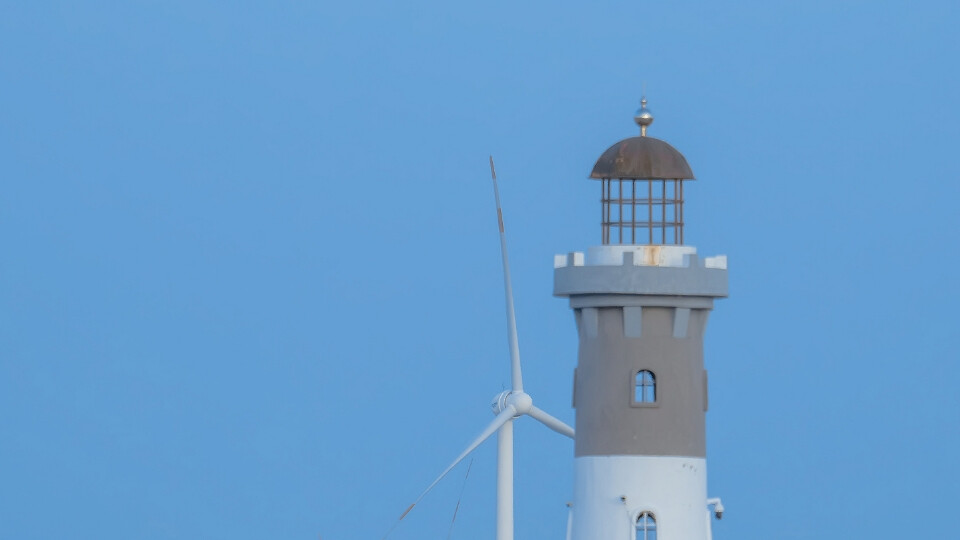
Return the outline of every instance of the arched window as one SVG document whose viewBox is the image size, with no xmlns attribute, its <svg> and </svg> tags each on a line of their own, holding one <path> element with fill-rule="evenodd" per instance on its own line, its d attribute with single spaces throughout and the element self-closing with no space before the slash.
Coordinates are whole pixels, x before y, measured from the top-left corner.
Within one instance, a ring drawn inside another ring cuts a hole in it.
<svg viewBox="0 0 960 540">
<path fill-rule="evenodd" d="M 656 382 L 654 374 L 648 370 L 640 370 L 635 376 L 634 403 L 655 403 L 657 398 L 656 393 Z"/>
<path fill-rule="evenodd" d="M 642 512 L 638 517 L 636 523 L 636 540 L 656 540 L 657 536 L 656 529 L 656 520 L 653 514 L 649 512 Z"/>
</svg>

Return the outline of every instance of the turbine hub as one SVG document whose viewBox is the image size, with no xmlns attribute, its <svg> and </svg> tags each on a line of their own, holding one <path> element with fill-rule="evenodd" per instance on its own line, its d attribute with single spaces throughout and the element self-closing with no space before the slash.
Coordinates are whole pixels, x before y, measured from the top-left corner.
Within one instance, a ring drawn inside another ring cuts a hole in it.
<svg viewBox="0 0 960 540">
<path fill-rule="evenodd" d="M 491 406 L 494 414 L 499 415 L 509 405 L 513 407 L 516 411 L 515 418 L 528 413 L 533 406 L 533 402 L 531 396 L 524 392 L 503 391 L 494 397 Z"/>
</svg>

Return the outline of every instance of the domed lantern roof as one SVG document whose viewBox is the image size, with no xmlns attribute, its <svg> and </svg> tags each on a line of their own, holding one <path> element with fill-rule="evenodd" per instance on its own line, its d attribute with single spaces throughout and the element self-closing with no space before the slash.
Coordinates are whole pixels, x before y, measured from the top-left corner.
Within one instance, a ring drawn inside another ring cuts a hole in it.
<svg viewBox="0 0 960 540">
<path fill-rule="evenodd" d="M 638 136 L 622 140 L 607 149 L 597 161 L 590 175 L 591 179 L 682 179 L 691 180 L 696 179 L 684 156 L 672 146 L 664 141 L 652 137 Z"/>
</svg>

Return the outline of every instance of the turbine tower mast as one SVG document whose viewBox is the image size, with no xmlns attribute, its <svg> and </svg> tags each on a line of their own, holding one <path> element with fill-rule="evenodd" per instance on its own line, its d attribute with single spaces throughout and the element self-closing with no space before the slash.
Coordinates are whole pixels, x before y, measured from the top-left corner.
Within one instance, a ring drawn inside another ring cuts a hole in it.
<svg viewBox="0 0 960 540">
<path fill-rule="evenodd" d="M 728 296 L 726 256 L 699 258 L 695 247 L 684 244 L 684 183 L 695 178 L 684 156 L 664 141 L 646 135 L 653 118 L 644 98 L 634 118 L 641 130 L 640 136 L 625 139 L 608 148 L 598 159 L 589 178 L 601 181 L 601 245 L 555 257 L 554 295 L 568 298 L 575 317 L 579 339 L 578 363 L 574 374 L 575 442 L 575 484 L 568 539 L 573 540 L 710 540 L 712 512 L 719 519 L 724 508 L 718 499 L 707 499 L 705 425 L 707 405 L 707 375 L 703 361 L 703 335 L 715 299 Z"/>
</svg>

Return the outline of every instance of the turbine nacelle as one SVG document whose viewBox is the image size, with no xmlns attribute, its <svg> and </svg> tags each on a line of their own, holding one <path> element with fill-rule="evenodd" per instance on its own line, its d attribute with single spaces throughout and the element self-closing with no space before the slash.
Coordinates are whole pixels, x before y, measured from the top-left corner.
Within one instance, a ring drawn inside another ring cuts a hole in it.
<svg viewBox="0 0 960 540">
<path fill-rule="evenodd" d="M 508 407 L 512 407 L 515 410 L 514 419 L 529 413 L 533 408 L 533 401 L 530 395 L 522 391 L 511 391 L 507 390 L 500 393 L 494 397 L 491 406 L 494 415 L 498 415 Z"/>
</svg>

